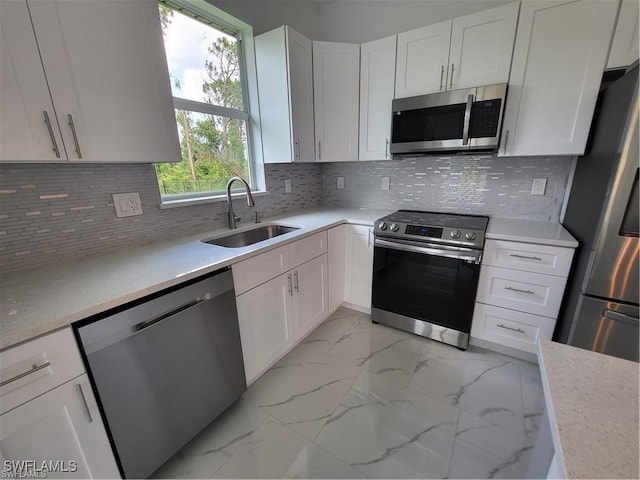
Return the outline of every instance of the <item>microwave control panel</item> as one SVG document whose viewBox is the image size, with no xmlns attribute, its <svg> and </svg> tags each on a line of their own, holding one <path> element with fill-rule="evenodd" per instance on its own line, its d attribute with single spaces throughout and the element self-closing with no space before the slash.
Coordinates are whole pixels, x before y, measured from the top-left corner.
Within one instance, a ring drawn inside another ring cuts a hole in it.
<svg viewBox="0 0 640 480">
<path fill-rule="evenodd" d="M 473 102 L 470 125 L 470 138 L 484 138 L 497 136 L 502 102 L 501 99 L 495 99 L 491 100 L 485 100 Z"/>
</svg>

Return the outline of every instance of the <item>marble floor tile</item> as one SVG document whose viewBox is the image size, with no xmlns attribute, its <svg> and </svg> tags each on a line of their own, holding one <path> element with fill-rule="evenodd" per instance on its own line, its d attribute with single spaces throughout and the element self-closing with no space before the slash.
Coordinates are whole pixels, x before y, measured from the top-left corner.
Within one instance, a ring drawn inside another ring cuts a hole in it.
<svg viewBox="0 0 640 480">
<path fill-rule="evenodd" d="M 158 470 L 154 476 L 161 478 L 522 478 L 526 475 L 544 406 L 544 399 L 537 365 L 475 347 L 465 351 L 372 322 L 367 314 L 341 308 L 253 384 L 240 400 Z"/>
</svg>

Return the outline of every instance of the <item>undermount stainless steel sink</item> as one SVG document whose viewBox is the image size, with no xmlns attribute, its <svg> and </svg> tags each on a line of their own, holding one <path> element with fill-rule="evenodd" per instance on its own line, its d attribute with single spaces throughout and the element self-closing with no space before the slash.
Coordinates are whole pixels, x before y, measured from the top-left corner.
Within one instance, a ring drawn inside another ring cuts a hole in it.
<svg viewBox="0 0 640 480">
<path fill-rule="evenodd" d="M 213 245 L 234 248 L 244 247 L 297 230 L 301 227 L 296 227 L 273 224 L 268 224 L 256 228 L 235 233 L 208 240 L 203 240 L 203 242 Z"/>
</svg>

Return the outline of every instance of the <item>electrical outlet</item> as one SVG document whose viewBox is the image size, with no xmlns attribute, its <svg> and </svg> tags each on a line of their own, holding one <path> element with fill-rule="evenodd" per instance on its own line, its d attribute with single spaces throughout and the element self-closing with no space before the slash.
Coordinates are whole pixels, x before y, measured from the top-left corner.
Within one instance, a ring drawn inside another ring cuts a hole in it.
<svg viewBox="0 0 640 480">
<path fill-rule="evenodd" d="M 390 188 L 390 178 L 388 177 L 382 177 L 381 186 L 382 190 L 389 190 Z"/>
<path fill-rule="evenodd" d="M 534 178 L 532 184 L 531 191 L 531 195 L 543 195 L 545 194 L 547 179 L 545 178 Z"/>
<path fill-rule="evenodd" d="M 291 193 L 291 188 L 292 188 L 290 179 L 285 179 L 284 181 L 284 185 L 285 193 Z"/>
<path fill-rule="evenodd" d="M 337 177 L 337 189 L 344 189 L 344 177 Z"/>
<path fill-rule="evenodd" d="M 134 193 L 113 194 L 112 196 L 117 218 L 139 215 L 143 214 L 140 197 L 138 192 L 132 192 Z"/>
</svg>

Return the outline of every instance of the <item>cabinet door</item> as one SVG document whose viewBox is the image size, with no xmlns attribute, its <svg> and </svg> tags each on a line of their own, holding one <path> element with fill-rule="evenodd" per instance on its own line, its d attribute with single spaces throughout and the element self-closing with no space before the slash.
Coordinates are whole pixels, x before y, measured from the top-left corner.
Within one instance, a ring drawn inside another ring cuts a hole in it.
<svg viewBox="0 0 640 480">
<path fill-rule="evenodd" d="M 17 467 L 19 461 L 33 461 L 38 469 L 44 464 L 55 469 L 48 471 L 47 478 L 120 478 L 114 458 L 87 375 L 83 374 L 75 379 L 64 384 L 0 416 L 0 448 L 4 469 L 13 465 Z"/>
<path fill-rule="evenodd" d="M 67 159 L 60 131 L 51 99 L 27 7 L 26 1 L 2 1 L 0 5 L 0 122 L 0 161 L 59 161 Z M 45 119 L 45 112 L 49 119 L 51 130 L 47 127 Z M 58 154 L 54 150 L 54 144 L 58 147 Z"/>
<path fill-rule="evenodd" d="M 292 305 L 292 295 L 293 281 L 291 273 L 286 273 L 237 297 L 237 305 L 239 324 L 246 378 L 248 384 L 253 382 L 279 359 L 287 353 L 295 341 Z"/>
<path fill-rule="evenodd" d="M 48 83 L 56 110 L 69 159 L 96 162 L 152 162 L 177 161 L 181 158 L 167 66 L 165 58 L 157 2 L 153 0 L 121 1 L 99 0 L 85 2 L 53 1 L 46 2 L 29 0 L 29 8 Z"/>
<path fill-rule="evenodd" d="M 372 227 L 356 225 L 345 225 L 345 289 L 344 300 L 367 311 L 371 309 L 371 294 L 373 263 L 373 240 Z"/>
<path fill-rule="evenodd" d="M 313 92 L 313 79 L 312 42 L 291 28 L 287 26 L 287 45 L 290 70 L 289 74 L 291 118 L 294 160 L 304 162 L 310 162 L 315 161 L 314 127 Z"/>
<path fill-rule="evenodd" d="M 595 0 L 565 1 L 522 2 L 505 111 L 501 155 L 582 155 L 584 151 L 596 102 L 618 6 L 617 2 Z"/>
<path fill-rule="evenodd" d="M 359 45 L 329 42 L 313 42 L 313 64 L 316 152 L 316 160 L 321 161 L 354 161 L 358 159 L 358 124 L 359 102 L 359 74 L 360 70 L 359 53 Z"/>
<path fill-rule="evenodd" d="M 392 36 L 361 45 L 360 100 L 359 160 L 381 160 L 390 158 L 389 146 L 391 129 L 391 103 L 394 96 L 396 49 L 396 36 Z"/>
<path fill-rule="evenodd" d="M 341 225 L 328 230 L 328 284 L 329 306 L 329 311 L 333 312 L 341 306 L 344 300 L 345 282 L 345 226 Z"/>
<path fill-rule="evenodd" d="M 443 22 L 398 34 L 395 97 L 398 98 L 407 97 L 437 92 L 446 90 L 452 21 L 448 20 Z"/>
<path fill-rule="evenodd" d="M 636 0 L 622 0 L 622 3 L 615 31 L 607 65 L 608 69 L 622 68 L 627 66 L 638 60 L 640 51 L 639 42 L 639 25 L 640 3 Z"/>
<path fill-rule="evenodd" d="M 449 68 L 447 89 L 452 90 L 508 82 L 519 8 L 519 3 L 515 2 L 504 6 L 453 19 L 449 57 Z"/>
<path fill-rule="evenodd" d="M 293 311 L 295 339 L 298 340 L 304 337 L 319 324 L 329 316 L 328 304 L 328 288 L 327 255 L 324 254 L 299 266 L 292 271 L 294 292 L 293 299 Z"/>
<path fill-rule="evenodd" d="M 315 161 L 313 113 L 312 44 L 309 40 L 288 26 L 283 26 L 255 37 L 256 62 L 260 109 L 264 163 L 285 163 L 295 161 Z"/>
</svg>

